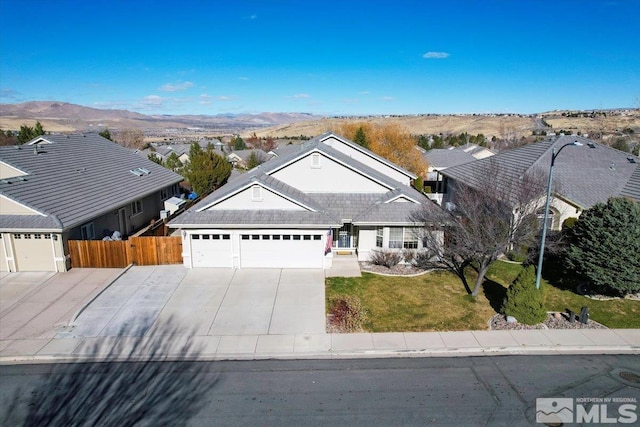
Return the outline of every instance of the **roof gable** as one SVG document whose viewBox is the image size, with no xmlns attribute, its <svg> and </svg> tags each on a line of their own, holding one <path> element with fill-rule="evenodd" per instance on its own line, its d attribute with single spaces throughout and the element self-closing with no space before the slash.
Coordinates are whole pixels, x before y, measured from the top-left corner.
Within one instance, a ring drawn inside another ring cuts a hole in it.
<svg viewBox="0 0 640 427">
<path fill-rule="evenodd" d="M 335 193 L 385 193 L 394 187 L 356 167 L 319 149 L 315 149 L 301 155 L 279 168 L 269 173 L 273 177 L 306 193 L 322 193 L 326 192 Z"/>
<path fill-rule="evenodd" d="M 199 211 L 210 210 L 240 210 L 244 211 L 255 210 L 313 210 L 296 200 L 258 181 L 249 184 L 227 197 L 199 210 Z"/>
<path fill-rule="evenodd" d="M 416 175 L 363 147 L 345 138 L 339 136 L 331 132 L 327 132 L 315 138 L 319 141 L 332 148 L 363 164 L 381 171 L 396 180 L 408 185 L 410 181 L 417 178 Z"/>
</svg>

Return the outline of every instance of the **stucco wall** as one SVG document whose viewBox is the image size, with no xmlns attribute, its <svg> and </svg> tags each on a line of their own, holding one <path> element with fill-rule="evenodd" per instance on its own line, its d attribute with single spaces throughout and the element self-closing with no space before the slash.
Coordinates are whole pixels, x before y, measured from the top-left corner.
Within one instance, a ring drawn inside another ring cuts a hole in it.
<svg viewBox="0 0 640 427">
<path fill-rule="evenodd" d="M 213 206 L 209 210 L 269 210 L 273 209 L 288 210 L 305 210 L 302 207 L 264 188 L 260 187 L 261 193 L 261 197 L 257 200 L 253 198 L 253 188 L 251 186 L 245 190 L 224 201 Z"/>
<path fill-rule="evenodd" d="M 343 165 L 331 159 L 320 154 L 319 165 L 315 167 L 312 163 L 314 153 L 310 153 L 287 167 L 276 172 L 272 176 L 303 192 L 318 193 L 328 192 L 333 193 L 386 193 L 389 189 L 374 181 L 349 169 Z"/>
</svg>

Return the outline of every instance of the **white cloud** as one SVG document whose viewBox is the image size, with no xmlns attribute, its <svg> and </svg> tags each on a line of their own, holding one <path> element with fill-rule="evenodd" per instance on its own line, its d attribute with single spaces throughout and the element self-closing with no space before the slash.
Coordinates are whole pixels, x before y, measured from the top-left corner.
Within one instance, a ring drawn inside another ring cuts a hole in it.
<svg viewBox="0 0 640 427">
<path fill-rule="evenodd" d="M 232 101 L 238 98 L 236 97 L 238 96 L 233 96 L 221 95 L 216 97 L 217 100 L 220 101 L 226 102 L 227 101 Z"/>
<path fill-rule="evenodd" d="M 147 96 L 146 96 L 142 99 L 141 104 L 145 106 L 158 106 L 163 104 L 164 100 L 165 99 L 161 97 L 156 95 L 149 95 Z"/>
<path fill-rule="evenodd" d="M 189 88 L 194 86 L 194 83 L 190 82 L 191 81 L 187 81 L 185 82 L 181 82 L 173 84 L 174 83 L 167 83 L 161 86 L 158 90 L 166 92 L 173 92 L 185 90 Z"/>
<path fill-rule="evenodd" d="M 385 96 L 380 98 L 382 99 L 380 100 L 387 102 L 394 101 L 395 98 L 391 96 Z"/>
<path fill-rule="evenodd" d="M 368 91 L 361 91 L 360 90 L 359 95 L 368 95 L 371 93 Z"/>
<path fill-rule="evenodd" d="M 300 93 L 298 94 L 294 94 L 293 96 L 289 96 L 288 98 L 301 99 L 307 99 L 312 97 L 308 94 L 304 93 Z"/>
<path fill-rule="evenodd" d="M 200 104 L 207 105 L 212 103 L 212 97 L 205 93 L 200 95 Z"/>
<path fill-rule="evenodd" d="M 0 90 L 0 98 L 14 100 L 18 99 L 20 93 L 12 89 L 3 88 L 1 89 Z"/>
<path fill-rule="evenodd" d="M 446 52 L 440 52 L 430 51 L 423 54 L 422 57 L 426 59 L 444 59 L 450 56 L 450 54 Z"/>
</svg>

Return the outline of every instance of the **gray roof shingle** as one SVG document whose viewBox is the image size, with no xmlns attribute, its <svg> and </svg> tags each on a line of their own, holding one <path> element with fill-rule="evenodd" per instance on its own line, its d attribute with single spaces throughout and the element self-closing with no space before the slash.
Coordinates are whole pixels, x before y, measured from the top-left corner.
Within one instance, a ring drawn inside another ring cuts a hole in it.
<svg viewBox="0 0 640 427">
<path fill-rule="evenodd" d="M 57 218 L 58 229 L 68 229 L 82 224 L 113 209 L 156 192 L 163 188 L 182 181 L 181 176 L 96 134 L 77 135 L 50 135 L 42 136 L 51 144 L 38 144 L 38 155 L 33 145 L 0 147 L 0 161 L 28 173 L 23 179 L 0 180 L 0 194 L 46 215 Z M 7 215 L 0 215 L 0 227 L 5 228 L 20 221 Z M 137 168 L 143 168 L 151 172 L 138 177 L 129 171 Z M 37 221 L 30 220 L 26 215 L 22 226 L 33 225 L 36 229 Z"/>
<path fill-rule="evenodd" d="M 637 185 L 639 179 L 637 170 L 640 163 L 640 158 L 629 154 L 578 136 L 561 136 L 554 139 L 539 142 L 502 152 L 494 156 L 445 169 L 442 174 L 453 179 L 475 187 L 482 185 L 483 181 L 482 170 L 486 171 L 488 166 L 497 171 L 497 179 L 506 184 L 520 179 L 527 174 L 540 174 L 547 177 L 554 147 L 558 150 L 564 145 L 576 141 L 583 143 L 582 147 L 567 147 L 557 157 L 553 169 L 554 192 L 569 201 L 584 209 L 588 208 L 597 203 L 606 202 L 608 198 L 624 195 L 640 201 L 640 192 Z M 628 158 L 634 159 L 635 163 L 630 162 Z"/>
<path fill-rule="evenodd" d="M 356 218 L 363 218 L 363 222 L 398 223 L 407 221 L 412 207 L 422 207 L 422 202 L 435 209 L 440 209 L 418 191 L 392 179 L 386 175 L 361 163 L 324 143 L 317 137 L 236 178 L 214 192 L 169 223 L 171 227 L 186 227 L 202 225 L 241 225 L 245 226 L 258 225 L 323 225 L 340 226 L 343 220 L 352 220 L 356 224 Z M 351 167 L 358 172 L 371 178 L 389 189 L 386 193 L 305 193 L 269 175 L 292 162 L 316 150 Z M 271 189 L 312 210 L 308 212 L 280 210 L 258 211 L 242 210 L 244 211 L 204 210 L 220 201 L 257 182 L 265 188 Z M 398 196 L 414 200 L 419 204 L 398 202 L 384 203 Z"/>
</svg>

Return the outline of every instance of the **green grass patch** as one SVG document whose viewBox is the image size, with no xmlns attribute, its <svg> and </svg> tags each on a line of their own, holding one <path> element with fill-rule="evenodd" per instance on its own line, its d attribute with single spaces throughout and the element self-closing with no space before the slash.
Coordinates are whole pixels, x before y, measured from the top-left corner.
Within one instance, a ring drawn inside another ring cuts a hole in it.
<svg viewBox="0 0 640 427">
<path fill-rule="evenodd" d="M 486 295 L 481 295 L 474 299 L 468 295 L 458 277 L 448 272 L 435 272 L 414 277 L 389 277 L 365 273 L 359 278 L 327 278 L 326 286 L 327 310 L 330 302 L 335 296 L 348 294 L 359 296 L 367 313 L 367 320 L 364 326 L 367 331 L 377 332 L 425 331 L 481 330 L 487 328 L 488 319 L 495 313 Z"/>
<path fill-rule="evenodd" d="M 326 278 L 327 311 L 332 299 L 339 295 L 354 295 L 359 297 L 367 314 L 367 320 L 364 325 L 365 330 L 372 332 L 486 330 L 488 320 L 500 310 L 507 288 L 522 269 L 522 265 L 498 261 L 489 270 L 482 292 L 475 299 L 467 294 L 459 278 L 450 272 L 434 272 L 414 277 L 390 277 L 364 273 L 358 278 Z M 640 301 L 624 300 L 597 301 L 577 294 L 560 280 L 560 285 L 555 285 L 553 277 L 545 275 L 545 279 L 553 284 L 546 286 L 544 303 L 547 311 L 564 311 L 568 308 L 579 313 L 582 306 L 588 306 L 591 319 L 612 328 L 640 328 Z"/>
</svg>

